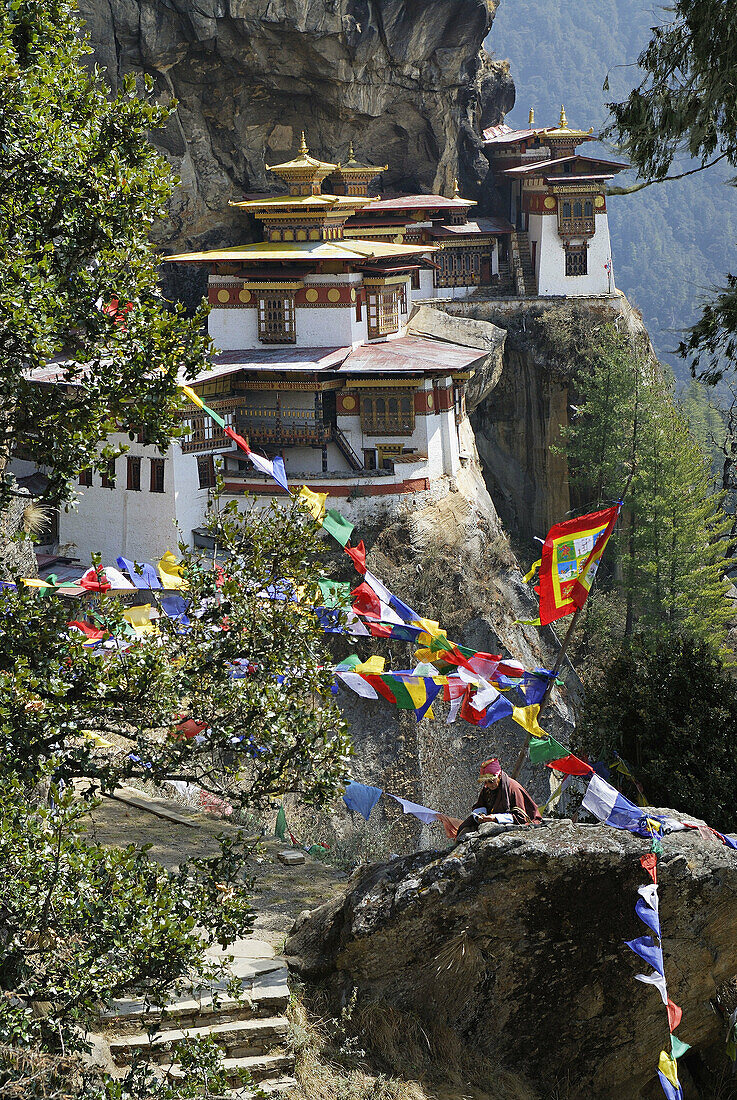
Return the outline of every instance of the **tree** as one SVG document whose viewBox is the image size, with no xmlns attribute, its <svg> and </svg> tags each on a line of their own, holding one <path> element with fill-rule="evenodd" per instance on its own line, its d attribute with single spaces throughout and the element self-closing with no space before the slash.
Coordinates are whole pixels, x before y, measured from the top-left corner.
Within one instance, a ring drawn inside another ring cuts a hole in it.
<svg viewBox="0 0 737 1100">
<path fill-rule="evenodd" d="M 724 0 L 675 0 L 668 23 L 652 28 L 652 39 L 637 61 L 646 76 L 624 101 L 607 104 L 613 119 L 607 133 L 617 139 L 644 181 L 639 187 L 705 170 L 722 161 L 737 167 L 737 114 L 734 91 L 737 80 L 737 8 Z M 737 277 L 728 274 L 725 288 L 713 290 L 711 299 L 705 302 L 700 318 L 677 349 L 682 356 L 691 356 L 694 373 L 705 356 L 701 378 L 716 383 L 737 351 Z M 669 176 L 672 167 L 685 154 L 699 163 L 693 168 Z"/>
<path fill-rule="evenodd" d="M 101 469 L 107 449 L 98 445 L 114 430 L 135 430 L 163 449 L 177 428 L 177 375 L 188 378 L 203 368 L 209 344 L 199 315 L 191 321 L 163 298 L 158 284 L 157 259 L 148 239 L 151 226 L 164 214 L 174 181 L 167 163 L 156 155 L 148 140 L 149 132 L 163 124 L 175 106 L 156 103 L 150 80 L 127 78 L 119 95 L 112 97 L 97 72 L 82 64 L 89 51 L 73 3 L 66 0 L 8 0 L 0 6 L 0 236 L 4 275 L 0 283 L 0 506 L 11 488 L 3 474 L 12 448 L 21 440 L 25 456 L 50 469 L 48 499 L 67 499 L 78 470 L 91 464 Z M 43 385 L 29 381 L 28 372 L 44 372 L 50 360 L 55 362 L 62 382 Z"/>
<path fill-rule="evenodd" d="M 635 636 L 587 686 L 585 704 L 576 734 L 580 747 L 597 757 L 616 749 L 633 767 L 651 805 L 676 807 L 703 819 L 715 827 L 729 832 L 737 827 L 733 795 L 737 773 L 737 747 L 732 732 L 737 721 L 737 703 L 732 676 L 712 646 L 685 633 L 650 634 Z"/>
<path fill-rule="evenodd" d="M 724 596 L 729 521 L 721 512 L 721 496 L 713 491 L 710 468 L 702 450 L 694 439 L 650 350 L 610 324 L 599 328 L 577 370 L 576 386 L 581 395 L 571 427 L 564 432 L 573 483 L 580 498 L 593 508 L 621 498 L 626 486 L 624 514 L 614 542 L 617 571 L 613 582 L 623 595 L 625 606 L 620 635 L 630 637 L 635 630 L 686 631 L 718 645 L 724 641 L 732 610 Z"/>
<path fill-rule="evenodd" d="M 109 793 L 123 780 L 185 781 L 244 806 L 253 806 L 288 790 L 298 792 L 304 801 L 320 803 L 333 794 L 344 775 L 349 741 L 331 692 L 333 674 L 324 664 L 323 636 L 309 600 L 320 575 L 318 529 L 299 503 L 261 511 L 255 503 L 240 512 L 234 500 L 211 518 L 210 529 L 227 564 L 221 571 L 182 544 L 182 590 L 173 608 L 169 591 L 152 594 L 161 609 L 154 634 L 133 640 L 120 600 L 100 596 L 93 617 L 108 644 L 89 650 L 85 635 L 66 625 L 85 610 L 72 612 L 64 598 L 39 598 L 32 589 L 4 590 L 0 599 L 0 727 L 3 732 L 5 763 L 30 785 L 49 767 L 55 783 L 87 778 Z M 196 737 L 177 731 L 183 717 L 202 726 Z M 101 748 L 91 734 L 113 742 L 114 749 Z"/>
</svg>

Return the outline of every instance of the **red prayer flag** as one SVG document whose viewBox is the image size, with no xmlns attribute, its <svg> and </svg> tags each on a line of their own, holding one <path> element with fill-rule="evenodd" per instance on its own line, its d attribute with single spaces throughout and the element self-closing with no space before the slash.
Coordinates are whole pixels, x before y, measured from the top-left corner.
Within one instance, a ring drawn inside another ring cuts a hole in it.
<svg viewBox="0 0 737 1100">
<path fill-rule="evenodd" d="M 362 539 L 355 548 L 347 544 L 344 548 L 346 553 L 350 556 L 358 573 L 365 574 L 366 570 L 366 548 Z"/>
<path fill-rule="evenodd" d="M 384 698 L 393 705 L 396 705 L 397 701 L 396 697 L 389 687 L 379 674 L 373 674 L 361 673 L 362 678 L 369 684 Z"/>
<path fill-rule="evenodd" d="M 669 1023 L 669 1027 L 671 1034 L 678 1027 L 682 1019 L 682 1009 L 668 998 L 667 1008 Z"/>
<path fill-rule="evenodd" d="M 592 766 L 576 757 L 575 755 L 569 754 L 568 756 L 547 763 L 546 767 L 568 775 L 591 775 L 595 772 Z"/>
<path fill-rule="evenodd" d="M 611 508 L 574 518 L 555 525 L 550 530 L 543 545 L 539 575 L 540 619 L 541 625 L 546 625 L 581 608 L 586 600 L 602 554 L 615 525 L 622 505 L 618 504 Z"/>
<path fill-rule="evenodd" d="M 646 870 L 653 882 L 657 884 L 657 856 L 655 853 L 651 852 L 640 857 L 640 863 L 644 870 Z"/>
<path fill-rule="evenodd" d="M 224 434 L 234 442 L 241 449 L 247 454 L 251 454 L 251 448 L 245 439 L 228 426 L 223 429 Z"/>
</svg>

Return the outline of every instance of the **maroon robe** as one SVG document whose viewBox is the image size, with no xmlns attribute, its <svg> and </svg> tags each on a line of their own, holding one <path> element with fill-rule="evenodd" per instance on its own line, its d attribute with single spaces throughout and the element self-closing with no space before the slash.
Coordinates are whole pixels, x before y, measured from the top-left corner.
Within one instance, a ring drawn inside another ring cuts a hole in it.
<svg viewBox="0 0 737 1100">
<path fill-rule="evenodd" d="M 475 802 L 475 807 L 483 807 L 487 814 L 511 813 L 519 825 L 531 822 L 536 824 L 542 821 L 538 808 L 526 790 L 515 780 L 502 771 L 499 785 L 494 790 L 483 785 Z M 463 832 L 478 830 L 479 823 L 472 813 L 458 828 L 458 836 Z"/>
</svg>

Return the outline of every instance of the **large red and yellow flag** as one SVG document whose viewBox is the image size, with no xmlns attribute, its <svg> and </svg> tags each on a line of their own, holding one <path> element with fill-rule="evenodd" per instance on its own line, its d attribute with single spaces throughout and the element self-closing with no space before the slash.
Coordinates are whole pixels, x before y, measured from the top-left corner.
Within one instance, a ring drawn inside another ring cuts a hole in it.
<svg viewBox="0 0 737 1100">
<path fill-rule="evenodd" d="M 555 525 L 550 529 L 543 545 L 539 573 L 539 588 L 540 624 L 546 625 L 581 608 L 586 601 L 602 554 L 616 523 L 621 507 L 621 503 L 610 508 L 565 521 Z"/>
</svg>

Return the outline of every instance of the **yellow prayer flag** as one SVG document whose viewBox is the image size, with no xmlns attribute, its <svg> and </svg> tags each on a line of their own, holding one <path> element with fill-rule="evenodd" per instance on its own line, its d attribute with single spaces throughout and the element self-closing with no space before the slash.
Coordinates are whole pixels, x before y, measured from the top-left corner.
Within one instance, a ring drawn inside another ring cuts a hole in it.
<svg viewBox="0 0 737 1100">
<path fill-rule="evenodd" d="M 42 589 L 55 587 L 55 586 L 39 578 L 22 578 L 22 582 L 24 586 Z"/>
<path fill-rule="evenodd" d="M 81 730 L 82 734 L 84 738 L 91 741 L 99 747 L 110 748 L 114 747 L 112 743 L 95 732 L 90 730 Z"/>
<path fill-rule="evenodd" d="M 524 581 L 529 584 L 531 581 L 535 573 L 541 566 L 541 559 L 540 559 L 533 563 L 528 573 L 524 576 Z"/>
<path fill-rule="evenodd" d="M 157 565 L 162 584 L 164 589 L 181 589 L 187 587 L 187 582 L 182 578 L 181 571 L 181 565 L 178 560 L 171 551 L 167 551 Z"/>
<path fill-rule="evenodd" d="M 187 385 L 183 385 L 182 389 L 186 396 L 195 404 L 201 408 L 205 407 L 203 402 L 195 392 Z"/>
<path fill-rule="evenodd" d="M 659 1070 L 676 1089 L 680 1088 L 677 1073 L 677 1061 L 669 1055 L 666 1051 L 661 1051 L 659 1058 Z"/>
<path fill-rule="evenodd" d="M 423 627 L 423 633 L 418 636 L 418 641 L 426 645 L 430 644 L 433 638 L 441 634 L 442 632 L 437 621 L 422 619 L 415 620 L 415 625 Z"/>
<path fill-rule="evenodd" d="M 384 672 L 385 664 L 385 658 L 377 655 L 373 655 L 366 661 L 355 666 L 352 671 L 360 674 L 362 673 L 380 675 Z"/>
<path fill-rule="evenodd" d="M 299 491 L 298 496 L 305 503 L 316 522 L 321 524 L 326 510 L 325 503 L 328 497 L 328 493 L 317 493 L 312 491 L 304 484 Z"/>
<path fill-rule="evenodd" d="M 142 635 L 156 632 L 156 629 L 151 621 L 151 604 L 138 605 L 128 608 L 123 611 L 123 617 L 132 627 L 137 634 Z"/>
<path fill-rule="evenodd" d="M 546 733 L 538 724 L 538 717 L 540 709 L 540 704 L 535 704 L 525 707 L 513 707 L 512 718 L 523 728 L 534 737 L 547 737 Z"/>
</svg>

